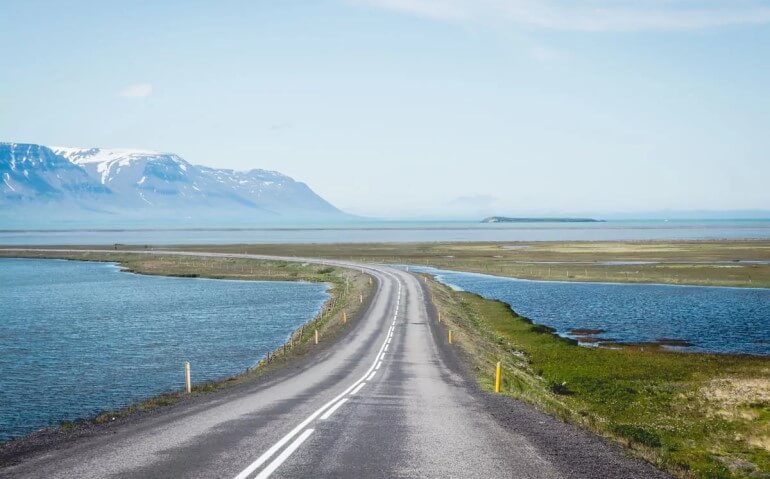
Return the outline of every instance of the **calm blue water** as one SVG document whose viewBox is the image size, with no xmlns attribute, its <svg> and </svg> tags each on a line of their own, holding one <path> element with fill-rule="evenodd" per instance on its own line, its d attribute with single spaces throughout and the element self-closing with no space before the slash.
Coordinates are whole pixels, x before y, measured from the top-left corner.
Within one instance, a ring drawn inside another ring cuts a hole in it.
<svg viewBox="0 0 770 479">
<path fill-rule="evenodd" d="M 0 259 L 0 440 L 22 435 L 42 427 L 93 415 L 105 409 L 113 409 L 162 392 L 184 387 L 183 361 L 191 361 L 193 382 L 226 377 L 243 371 L 252 366 L 269 351 L 280 346 L 298 326 L 315 316 L 328 296 L 325 284 L 233 281 L 143 276 L 121 272 L 112 264 L 48 260 Z"/>
<path fill-rule="evenodd" d="M 685 339 L 695 344 L 683 350 L 770 355 L 770 289 L 756 289 L 635 284 L 578 283 L 521 280 L 469 273 L 460 273 L 412 266 L 410 269 L 432 273 L 441 281 L 456 288 L 508 303 L 518 313 L 531 319 L 535 322 L 556 328 L 561 335 L 568 336 L 572 328 L 603 329 L 607 332 L 596 336 L 627 342 L 648 342 L 662 338 Z"/>
<path fill-rule="evenodd" d="M 487 224 L 465 221 L 439 221 L 405 222 L 385 221 L 324 225 L 283 226 L 232 229 L 165 229 L 81 230 L 28 231 L 0 229 L 0 245 L 131 244 L 221 244 L 248 243 L 331 243 L 396 242 L 475 241 L 555 241 L 578 240 L 655 240 L 688 239 L 770 239 L 770 220 L 707 220 L 649 221 L 610 221 L 598 223 L 527 223 Z"/>
</svg>

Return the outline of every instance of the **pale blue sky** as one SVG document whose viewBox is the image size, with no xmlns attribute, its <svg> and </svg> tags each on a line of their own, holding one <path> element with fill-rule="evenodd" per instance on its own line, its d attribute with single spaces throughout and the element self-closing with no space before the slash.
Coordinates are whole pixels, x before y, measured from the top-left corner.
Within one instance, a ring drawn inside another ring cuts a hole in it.
<svg viewBox="0 0 770 479">
<path fill-rule="evenodd" d="M 383 0 L 110 2 L 7 0 L 0 3 L 0 59 L 0 140 L 71 146 L 132 147 L 176 152 L 190 162 L 237 169 L 262 168 L 278 170 L 303 181 L 338 206 L 354 213 L 383 216 L 637 212 L 655 210 L 770 208 L 770 1 L 732 0 Z"/>
</svg>

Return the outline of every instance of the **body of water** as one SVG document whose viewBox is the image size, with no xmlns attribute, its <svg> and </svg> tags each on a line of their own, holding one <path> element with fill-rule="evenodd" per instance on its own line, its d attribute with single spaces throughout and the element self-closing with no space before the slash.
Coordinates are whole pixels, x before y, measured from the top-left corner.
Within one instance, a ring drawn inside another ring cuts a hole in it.
<svg viewBox="0 0 770 479">
<path fill-rule="evenodd" d="M 442 282 L 456 288 L 508 303 L 518 314 L 528 317 L 536 323 L 554 327 L 560 335 L 569 336 L 572 329 L 595 329 L 604 331 L 591 336 L 623 342 L 653 342 L 663 339 L 687 340 L 693 345 L 682 350 L 697 352 L 739 353 L 770 355 L 770 289 L 685 286 L 672 285 L 557 282 L 522 280 L 471 273 L 462 273 L 412 266 L 410 270 L 433 273 Z"/>
<path fill-rule="evenodd" d="M 244 243 L 344 243 L 389 242 L 483 241 L 651 240 L 706 239 L 770 239 L 770 220 L 651 221 L 612 221 L 592 223 L 507 223 L 485 224 L 477 222 L 372 222 L 337 225 L 280 226 L 255 228 L 193 229 L 129 229 L 111 230 L 89 229 L 31 230 L 0 230 L 0 245 L 37 245 L 112 244 L 117 243 L 138 245 L 147 244 L 227 244 Z"/>
<path fill-rule="evenodd" d="M 193 382 L 199 382 L 231 376 L 256 364 L 266 353 L 284 343 L 292 331 L 316 315 L 329 295 L 324 284 L 288 282 L 259 282 L 143 276 L 122 272 L 114 264 L 47 260 L 0 259 L 0 437 L 2 441 L 66 420 L 89 417 L 103 410 L 114 409 L 166 391 L 183 388 L 183 361 L 191 361 Z"/>
</svg>

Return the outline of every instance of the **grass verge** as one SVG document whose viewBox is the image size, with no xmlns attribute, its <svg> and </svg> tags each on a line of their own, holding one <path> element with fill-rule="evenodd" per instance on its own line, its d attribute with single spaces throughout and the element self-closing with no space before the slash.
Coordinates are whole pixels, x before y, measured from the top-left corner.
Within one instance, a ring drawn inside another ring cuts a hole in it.
<svg viewBox="0 0 770 479">
<path fill-rule="evenodd" d="M 577 346 L 574 341 L 558 337 L 548 328 L 518 315 L 505 303 L 485 299 L 475 294 L 455 291 L 425 275 L 435 305 L 446 327 L 453 330 L 453 342 L 477 374 L 479 384 L 484 390 L 493 391 L 495 363 L 501 360 L 503 367 L 502 393 L 531 403 L 544 411 L 585 427 L 622 444 L 639 456 L 679 477 L 714 478 L 747 478 L 770 477 L 770 358 L 746 356 L 684 353 L 642 350 L 638 348 L 604 349 Z"/>
</svg>

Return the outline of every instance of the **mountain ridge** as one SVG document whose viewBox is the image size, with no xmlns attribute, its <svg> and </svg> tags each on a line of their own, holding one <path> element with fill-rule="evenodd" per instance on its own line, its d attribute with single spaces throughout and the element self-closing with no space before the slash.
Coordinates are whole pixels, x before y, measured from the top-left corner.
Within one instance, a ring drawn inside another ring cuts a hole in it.
<svg viewBox="0 0 770 479">
<path fill-rule="evenodd" d="M 119 218 L 200 221 L 208 223 L 215 219 L 239 222 L 320 219 L 343 219 L 349 216 L 318 195 L 305 184 L 279 172 L 255 168 L 245 171 L 193 165 L 174 153 L 135 149 L 79 148 L 20 143 L 0 142 L 0 205 L 4 205 L 0 222 L 23 223 L 21 216 L 37 216 L 43 223 L 48 216 L 52 222 L 65 218 L 99 221 Z"/>
</svg>

